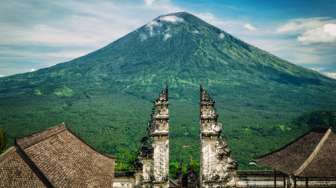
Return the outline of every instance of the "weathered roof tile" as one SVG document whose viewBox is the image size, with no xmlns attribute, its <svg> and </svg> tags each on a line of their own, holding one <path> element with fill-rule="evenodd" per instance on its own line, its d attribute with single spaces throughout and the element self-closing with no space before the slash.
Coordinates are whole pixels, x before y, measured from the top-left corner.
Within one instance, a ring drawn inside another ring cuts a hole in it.
<svg viewBox="0 0 336 188">
<path fill-rule="evenodd" d="M 10 147 L 6 152 L 1 155 L 0 156 L 0 187 L 45 187 L 43 183 L 32 170 L 19 155 L 16 147 Z"/>
<path fill-rule="evenodd" d="M 9 187 L 15 182 L 31 182 L 32 186 L 23 186 L 26 187 L 39 187 L 39 185 L 43 187 L 45 182 L 54 187 L 112 187 L 114 175 L 115 158 L 103 155 L 97 152 L 68 129 L 62 124 L 51 128 L 44 131 L 27 136 L 16 140 L 16 146 L 4 155 L 0 157 L 0 177 L 5 180 L 3 183 L 4 187 Z M 10 175 L 18 171 L 17 176 Z M 11 161 L 5 163 L 5 160 Z"/>
<path fill-rule="evenodd" d="M 336 177 L 336 136 L 334 132 L 330 129 L 320 129 L 316 130 L 313 130 L 305 134 L 292 142 L 277 150 L 261 157 L 256 161 L 259 163 L 265 165 L 282 172 L 288 174 L 292 174 L 296 176 L 305 177 Z"/>
</svg>

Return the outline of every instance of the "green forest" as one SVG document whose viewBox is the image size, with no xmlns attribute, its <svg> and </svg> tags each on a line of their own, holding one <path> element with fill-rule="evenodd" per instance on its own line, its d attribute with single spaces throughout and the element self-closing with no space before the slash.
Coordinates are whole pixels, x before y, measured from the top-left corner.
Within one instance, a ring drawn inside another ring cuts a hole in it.
<svg viewBox="0 0 336 188">
<path fill-rule="evenodd" d="M 115 155 L 117 159 L 117 170 L 127 170 L 132 168 L 132 162 L 135 160 L 141 139 L 145 134 L 152 107 L 152 102 L 166 83 L 169 89 L 170 143 L 171 172 L 173 176 L 182 160 L 184 172 L 188 165 L 197 169 L 199 158 L 199 87 L 201 83 L 216 102 L 216 106 L 220 121 L 223 125 L 223 135 L 227 140 L 232 151 L 233 158 L 239 162 L 239 169 L 252 169 L 257 167 L 248 164 L 261 155 L 276 149 L 317 126 L 335 126 L 336 96 L 336 80 L 324 76 L 317 72 L 303 68 L 281 59 L 267 52 L 248 44 L 188 13 L 182 12 L 174 14 L 184 20 L 178 24 L 154 19 L 155 27 L 145 25 L 104 47 L 84 56 L 37 71 L 0 78 L 0 128 L 5 131 L 6 149 L 12 145 L 15 139 L 65 122 L 66 126 L 100 152 Z M 164 35 L 168 33 L 173 37 L 164 41 Z M 143 35 L 148 36 L 144 40 Z"/>
</svg>

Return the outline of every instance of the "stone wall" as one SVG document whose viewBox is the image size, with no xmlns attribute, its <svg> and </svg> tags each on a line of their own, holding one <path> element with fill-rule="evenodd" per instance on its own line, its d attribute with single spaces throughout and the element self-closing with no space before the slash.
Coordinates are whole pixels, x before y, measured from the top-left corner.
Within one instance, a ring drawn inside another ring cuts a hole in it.
<svg viewBox="0 0 336 188">
<path fill-rule="evenodd" d="M 113 182 L 113 188 L 134 188 L 135 186 L 135 181 L 134 177 L 116 177 Z"/>
</svg>

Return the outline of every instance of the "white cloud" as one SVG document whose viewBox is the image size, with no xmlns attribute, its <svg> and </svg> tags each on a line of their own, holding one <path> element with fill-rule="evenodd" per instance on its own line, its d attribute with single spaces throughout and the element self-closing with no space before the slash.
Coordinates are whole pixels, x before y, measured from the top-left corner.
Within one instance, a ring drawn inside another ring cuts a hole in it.
<svg viewBox="0 0 336 188">
<path fill-rule="evenodd" d="M 159 34 L 161 33 L 160 30 L 156 29 L 162 26 L 162 23 L 160 22 L 166 22 L 176 24 L 182 22 L 184 22 L 183 18 L 177 17 L 179 16 L 171 15 L 164 15 L 166 16 L 161 16 L 157 19 L 153 20 L 146 24 L 146 28 L 147 28 L 149 32 L 149 36 L 151 36 L 151 37 L 157 34 Z M 166 34 L 164 37 L 164 41 L 165 41 L 172 36 L 170 34 Z M 147 37 L 141 36 L 143 34 L 140 34 L 140 36 L 141 41 L 142 41 L 148 38 Z M 170 27 L 168 27 L 165 32 L 168 32 L 170 29 Z"/>
<path fill-rule="evenodd" d="M 312 18 L 302 18 L 292 19 L 287 22 L 286 23 L 281 25 L 277 28 L 277 32 L 280 33 L 291 33 L 300 32 L 319 27 L 331 21 L 332 21 L 332 19 L 325 17 L 316 17 Z"/>
<path fill-rule="evenodd" d="M 179 16 L 172 15 L 169 15 L 165 16 L 159 17 L 159 20 L 162 21 L 173 23 L 183 22 L 184 21 L 183 18 L 177 17 Z"/>
<path fill-rule="evenodd" d="M 151 28 L 156 26 L 160 26 L 160 23 L 155 20 L 150 21 L 147 25 L 146 23 L 146 27 L 147 27 Z"/>
<path fill-rule="evenodd" d="M 172 35 L 168 33 L 167 33 L 165 34 L 164 35 L 163 41 L 164 40 L 165 41 L 172 37 Z"/>
<path fill-rule="evenodd" d="M 222 29 L 224 29 L 229 26 L 232 25 L 233 22 L 227 21 L 225 21 L 217 17 L 213 14 L 208 12 L 203 12 L 205 13 L 196 13 L 194 14 L 207 22 L 216 26 Z"/>
<path fill-rule="evenodd" d="M 309 69 L 319 72 L 323 70 L 320 68 L 315 67 L 312 67 Z"/>
<path fill-rule="evenodd" d="M 324 32 L 330 35 L 335 36 L 336 34 L 336 24 L 325 24 L 324 27 Z"/>
<path fill-rule="evenodd" d="M 182 10 L 173 4 L 168 0 L 160 0 L 148 6 L 143 3 L 138 3 L 135 7 L 133 3 L 129 3 L 118 1 L 101 0 L 97 2 L 64 0 L 56 1 L 40 1 L 39 6 L 35 6 L 26 1 L 13 0 L 0 7 L 0 46 L 11 46 L 12 48 L 5 51 L 1 50 L 1 62 L 6 62 L 9 60 L 26 64 L 29 62 L 38 62 L 43 65 L 35 68 L 46 67 L 61 62 L 67 61 L 86 54 L 102 47 L 143 25 L 145 23 L 159 15 L 166 14 Z M 2 67 L 0 73 L 6 75 L 22 72 L 29 72 L 30 68 L 23 67 L 17 63 L 12 63 Z M 24 48 L 16 47 L 21 45 L 38 47 L 42 52 L 32 51 L 28 48 Z M 51 48 L 55 51 L 44 52 L 43 48 Z M 141 40 L 143 40 L 147 37 L 143 36 Z M 44 7 L 43 9 L 37 7 Z"/>
<path fill-rule="evenodd" d="M 6 75 L 0 75 L 0 77 L 4 77 Z"/>
<path fill-rule="evenodd" d="M 155 1 L 156 0 L 144 0 L 144 3 L 149 6 L 153 4 Z"/>
<path fill-rule="evenodd" d="M 325 17 L 316 17 L 314 18 L 302 18 L 290 20 L 286 23 L 277 28 L 277 32 L 281 34 L 292 34 L 297 35 L 297 41 L 301 42 L 303 44 L 326 43 L 331 43 L 336 42 L 336 19 Z"/>
<path fill-rule="evenodd" d="M 258 28 L 258 32 L 252 32 L 244 28 L 245 24 L 250 22 L 243 20 L 239 20 L 227 19 L 218 17 L 211 13 L 197 13 L 196 15 L 215 26 L 220 28 L 229 33 L 248 43 L 258 47 L 271 53 L 281 58 L 293 63 L 301 65 L 306 66 L 313 64 L 318 64 L 322 65 L 330 62 L 328 53 L 323 53 L 325 50 L 318 47 L 305 45 L 304 47 L 294 39 L 286 37 L 281 38 L 280 35 L 287 35 L 287 33 L 280 33 L 274 30 L 276 27 L 276 25 L 262 25 Z"/>
<path fill-rule="evenodd" d="M 336 79 L 336 72 L 324 72 L 325 75 L 331 78 Z"/>
<path fill-rule="evenodd" d="M 197 34 L 201 33 L 197 30 L 193 30 L 192 33 Z"/>
<path fill-rule="evenodd" d="M 142 33 L 140 33 L 139 36 L 141 41 L 144 41 L 148 39 L 146 38 L 148 38 L 146 34 Z"/>
<path fill-rule="evenodd" d="M 109 35 L 101 31 L 99 36 L 97 32 L 80 33 L 81 28 L 78 29 L 77 35 L 74 35 L 74 30 L 61 29 L 57 27 L 53 26 L 43 25 L 35 25 L 31 31 L 22 31 L 19 38 L 13 39 L 25 43 L 29 43 L 42 44 L 58 46 L 69 46 L 76 45 L 80 46 L 89 45 L 93 45 L 100 46 L 97 44 L 103 44 L 106 39 L 105 37 L 109 37 L 114 38 L 113 35 Z M 95 27 L 103 29 L 102 25 Z M 84 25 L 90 25 L 89 23 Z"/>
<path fill-rule="evenodd" d="M 244 29 L 245 28 L 250 31 L 254 31 L 258 29 L 257 28 L 251 24 L 249 23 L 248 23 L 244 25 Z"/>
<path fill-rule="evenodd" d="M 252 24 L 251 23 L 247 23 L 248 21 L 236 19 L 227 19 L 218 17 L 211 13 L 207 12 L 200 13 L 196 13 L 194 14 L 209 23 L 231 34 L 238 36 L 246 35 L 250 36 L 252 34 L 250 33 L 261 35 L 269 34 L 274 32 L 269 30 L 268 28 L 263 28 L 262 32 L 250 32 L 259 29 Z"/>
<path fill-rule="evenodd" d="M 297 37 L 298 41 L 304 43 L 304 44 L 321 43 L 331 43 L 336 42 L 336 24 L 325 24 L 321 27 L 305 31 L 305 32 Z"/>
<path fill-rule="evenodd" d="M 4 22 L 6 25 L 0 26 L 0 44 L 30 43 L 35 44 L 41 44 L 57 46 L 91 46 L 93 50 L 101 47 L 121 37 L 131 31 L 139 27 L 156 16 L 173 12 L 180 10 L 179 8 L 171 3 L 167 0 L 160 1 L 155 3 L 150 6 L 141 5 L 134 6 L 134 4 L 113 2 L 104 0 L 93 3 L 82 1 L 58 1 L 52 2 L 52 6 L 47 10 L 30 10 L 31 14 L 41 15 L 45 12 L 54 12 L 56 8 L 69 12 L 69 15 L 53 20 L 47 20 L 43 22 L 31 23 L 28 27 L 24 27 L 20 24 Z M 16 4 L 26 4 L 28 3 L 18 1 L 12 8 L 12 12 L 21 15 Z"/>
<path fill-rule="evenodd" d="M 135 4 L 127 1 L 115 1 L 103 0 L 92 3 L 91 1 L 76 1 L 70 0 L 48 1 L 40 1 L 44 8 L 39 8 L 26 1 L 13 0 L 0 6 L 0 46 L 30 45 L 55 48 L 54 51 L 32 51 L 27 48 L 14 48 L 6 50 L 0 50 L 0 63 L 6 62 L 6 58 L 24 64 L 28 61 L 40 63 L 38 65 L 13 66 L 1 67 L 0 74 L 5 75 L 26 71 L 29 71 L 31 67 L 38 68 L 49 66 L 57 63 L 62 62 L 84 55 L 105 45 L 134 30 L 150 20 L 158 16 L 182 10 L 182 8 L 174 4 L 168 0 L 149 0 Z M 305 32 L 319 28 L 323 28 L 325 24 L 336 24 L 335 20 L 328 18 L 322 18 L 300 19 L 290 20 L 276 30 L 279 32 L 273 31 L 276 26 L 269 23 L 264 25 L 259 24 L 257 28 L 248 20 L 225 18 L 219 17 L 209 12 L 198 12 L 193 14 L 239 38 L 297 64 L 322 64 L 325 62 L 330 62 L 330 54 L 322 53 L 325 49 L 320 49 L 312 45 L 301 45 L 296 41 L 285 37 L 281 38 L 279 35 L 295 34 L 303 37 Z M 172 23 L 178 23 L 181 19 L 169 17 L 163 19 Z M 143 33 L 139 35 L 139 40 L 144 41 L 150 36 L 149 33 Z M 249 22 L 252 28 L 256 28 L 259 32 L 252 32 L 246 27 Z M 333 35 L 333 29 L 327 28 L 323 32 L 330 35 Z M 200 33 L 197 30 L 192 33 Z M 53 17 L 48 14 L 54 13 Z M 19 18 L 21 22 L 16 22 Z M 307 36 L 305 40 L 309 40 Z"/>
<path fill-rule="evenodd" d="M 162 25 L 160 23 L 155 20 L 150 21 L 147 25 L 146 23 L 146 27 L 149 31 L 149 35 L 151 36 L 154 36 L 155 34 L 154 29 L 155 27 L 159 27 Z"/>
<path fill-rule="evenodd" d="M 336 72 L 332 72 L 324 71 L 324 69 L 320 67 L 310 67 L 311 70 L 318 72 L 330 78 L 336 79 Z"/>
</svg>

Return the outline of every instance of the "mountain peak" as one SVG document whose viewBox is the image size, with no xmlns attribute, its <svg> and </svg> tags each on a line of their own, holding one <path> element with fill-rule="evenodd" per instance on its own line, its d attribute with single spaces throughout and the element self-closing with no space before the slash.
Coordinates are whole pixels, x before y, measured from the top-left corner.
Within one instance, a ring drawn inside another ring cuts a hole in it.
<svg viewBox="0 0 336 188">
<path fill-rule="evenodd" d="M 185 21 L 182 15 L 177 13 L 172 13 L 170 14 L 162 15 L 156 18 L 149 23 L 158 22 L 166 22 L 176 24 L 176 23 L 180 23 Z"/>
<path fill-rule="evenodd" d="M 154 37 L 160 37 L 163 41 L 167 41 L 177 35 L 183 35 L 185 39 L 185 35 L 193 35 L 195 36 L 203 34 L 199 30 L 209 30 L 215 31 L 215 35 L 219 35 L 221 31 L 215 27 L 211 26 L 207 23 L 199 18 L 187 12 L 175 12 L 173 13 L 165 14 L 157 17 L 151 21 L 144 25 L 144 26 L 137 30 L 138 37 L 142 42 Z M 222 33 L 220 36 L 222 40 L 223 38 Z"/>
<path fill-rule="evenodd" d="M 151 21 L 152 22 L 158 22 L 175 23 L 173 24 L 179 23 L 193 21 L 189 18 L 192 18 L 200 20 L 200 19 L 190 13 L 186 12 L 174 12 L 172 13 L 166 14 L 158 16 L 158 17 Z"/>
<path fill-rule="evenodd" d="M 167 16 L 174 16 L 178 17 L 183 18 L 190 16 L 197 17 L 192 14 L 184 11 L 180 11 L 178 12 L 174 12 L 162 15 L 158 16 L 160 17 Z"/>
</svg>

